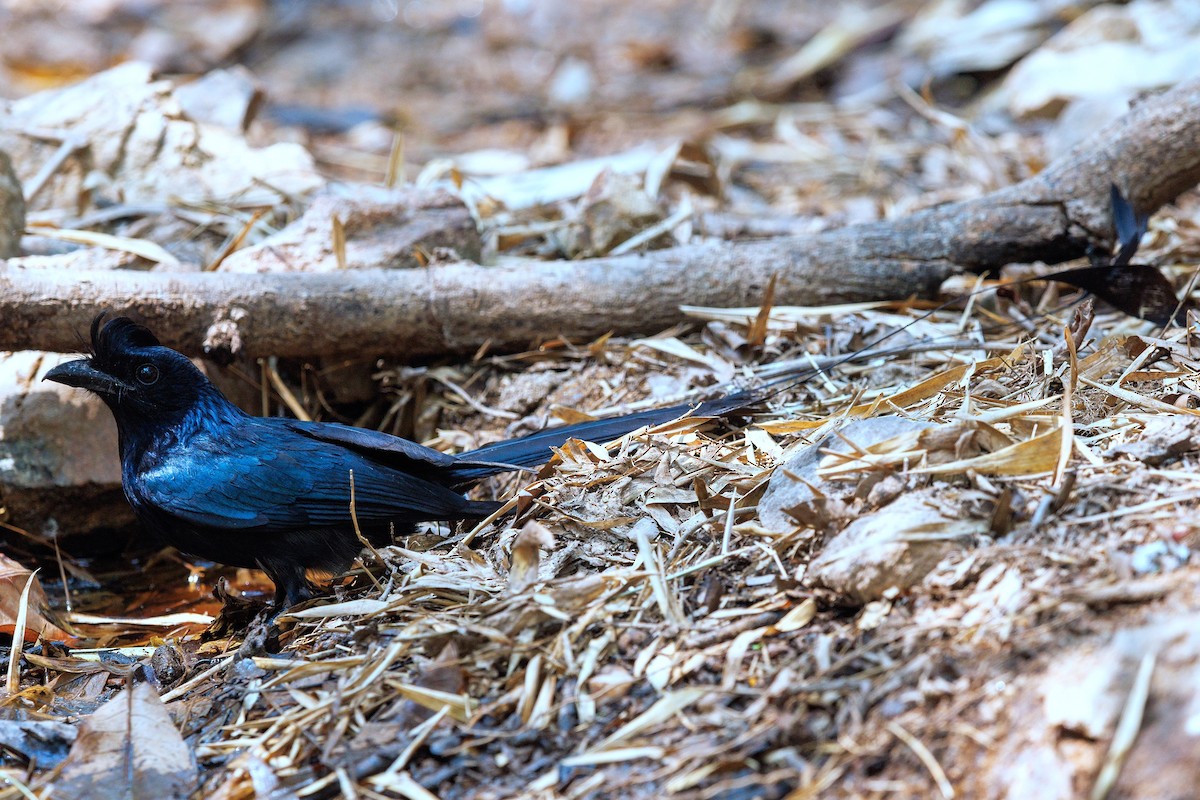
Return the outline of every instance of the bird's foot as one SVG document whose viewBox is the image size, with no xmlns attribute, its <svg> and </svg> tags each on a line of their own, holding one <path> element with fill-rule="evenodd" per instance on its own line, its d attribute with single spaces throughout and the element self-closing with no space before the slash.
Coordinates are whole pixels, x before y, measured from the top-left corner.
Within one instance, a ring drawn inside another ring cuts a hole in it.
<svg viewBox="0 0 1200 800">
<path fill-rule="evenodd" d="M 221 604 L 221 608 L 216 618 L 204 633 L 201 639 L 208 641 L 229 638 L 247 630 L 265 609 L 271 609 L 260 600 L 245 598 L 231 591 L 224 577 L 217 581 L 212 594 Z"/>
<path fill-rule="evenodd" d="M 280 641 L 281 631 L 276 622 L 279 611 L 271 606 L 264 606 L 249 624 L 246 630 L 244 638 L 235 655 L 234 663 L 243 659 L 275 653 L 279 653 L 283 649 Z"/>
</svg>

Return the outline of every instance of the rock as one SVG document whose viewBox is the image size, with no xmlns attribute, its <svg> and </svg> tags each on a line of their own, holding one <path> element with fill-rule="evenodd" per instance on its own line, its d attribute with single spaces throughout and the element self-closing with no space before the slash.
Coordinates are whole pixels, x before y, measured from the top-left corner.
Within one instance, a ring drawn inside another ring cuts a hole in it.
<svg viewBox="0 0 1200 800">
<path fill-rule="evenodd" d="M 1010 112 L 1017 117 L 1056 117 L 1068 103 L 1077 100 L 1119 94 L 1127 100 L 1142 92 L 1165 88 L 1200 74 L 1200 61 L 1195 56 L 1197 34 L 1200 30 L 1200 6 L 1188 0 L 1136 0 L 1124 6 L 1105 4 L 1087 10 L 1019 63 L 1007 74 L 1001 92 Z"/>
<path fill-rule="evenodd" d="M 1149 652 L 1157 656 L 1142 724 L 1109 797 L 1191 798 L 1200 779 L 1200 763 L 1194 757 L 1200 736 L 1195 709 L 1200 708 L 1200 687 L 1195 678 L 1200 665 L 1200 614 L 1193 612 L 1153 616 L 1145 625 L 1119 631 L 1106 643 L 1091 641 L 1054 654 L 1045 672 L 1032 678 L 1019 677 L 1008 685 L 1006 703 L 1009 735 L 989 747 L 991 758 L 984 771 L 988 797 L 1005 798 L 1033 797 L 1064 798 L 1079 796 L 1075 789 L 1092 784 L 1104 758 L 1142 658 Z"/>
<path fill-rule="evenodd" d="M 989 519 L 962 517 L 963 502 L 955 488 L 942 484 L 933 488 L 903 495 L 877 511 L 860 516 L 828 542 L 821 554 L 808 566 L 806 577 L 812 584 L 836 592 L 852 604 L 863 604 L 881 598 L 891 588 L 906 590 L 920 583 L 946 556 L 963 547 L 965 542 L 988 531 Z"/>
<path fill-rule="evenodd" d="M 41 381 L 43 375 L 63 357 L 27 351 L 0 355 L 0 504 L 5 510 L 4 521 L 39 535 L 53 520 L 63 534 L 124 527 L 134 520 L 120 487 L 121 478 L 115 425 L 109 412 L 100 401 L 77 389 Z"/>
<path fill-rule="evenodd" d="M 174 94 L 184 114 L 193 121 L 216 126 L 239 132 L 245 132 L 262 104 L 263 94 L 255 78 L 244 66 L 236 65 L 230 68 L 214 70 L 189 83 L 182 84 L 175 89 Z"/>
<path fill-rule="evenodd" d="M 921 422 L 895 416 L 881 416 L 866 419 L 850 420 L 818 441 L 798 452 L 776 469 L 759 504 L 759 520 L 765 528 L 781 532 L 790 531 L 797 525 L 787 511 L 812 500 L 815 495 L 810 485 L 819 487 L 828 494 L 841 495 L 853 494 L 856 488 L 853 484 L 827 483 L 816 475 L 823 456 L 820 450 L 825 449 L 846 453 L 851 449 L 846 440 L 865 448 L 902 434 L 936 427 L 933 423 Z"/>
<path fill-rule="evenodd" d="M 336 215 L 341 221 L 345 236 L 345 261 L 348 268 L 414 268 L 422 266 L 417 253 L 432 255 L 441 250 L 450 250 L 460 259 L 480 260 L 482 241 L 471 214 L 461 200 L 446 192 L 410 189 L 391 191 L 356 185 L 353 197 L 340 194 L 333 189 L 316 198 L 300 219 L 257 245 L 237 251 L 223 261 L 218 270 L 232 272 L 332 272 L 340 268 L 333 244 L 332 218 Z"/>
<path fill-rule="evenodd" d="M 530 370 L 505 377 L 500 388 L 499 396 L 494 405 L 495 408 L 522 415 L 531 413 L 545 402 L 548 396 L 564 383 L 571 376 L 564 370 L 550 370 L 536 371 Z"/>
<path fill-rule="evenodd" d="M 1126 456 L 1151 466 L 1158 466 L 1200 449 L 1200 421 L 1194 415 L 1174 414 L 1131 415 L 1132 420 L 1141 423 L 1142 429 L 1139 435 L 1109 448 L 1106 456 Z"/>
<path fill-rule="evenodd" d="M 179 0 L 150 4 L 125 0 L 82 0 L 65 4 L 36 2 L 3 4 L 0 9 L 4 34 L 4 96 L 14 96 L 31 84 L 53 82 L 67 75 L 96 74 L 116 63 L 127 61 L 151 61 L 158 69 L 174 74 L 192 74 L 204 71 L 212 65 L 236 61 L 270 23 L 272 28 L 284 23 L 271 21 L 275 13 L 267 3 L 238 0 Z M 34 74 L 48 79 L 33 79 Z"/>
<path fill-rule="evenodd" d="M 1061 22 L 1053 4 L 1039 3 L 1032 0 L 990 0 L 980 3 L 937 2 L 925 4 L 899 34 L 901 48 L 926 60 L 927 71 L 938 78 L 969 72 L 993 71 L 1007 67 L 1024 56 L 1044 41 Z"/>
<path fill-rule="evenodd" d="M 555 71 L 549 82 L 547 93 L 549 102 L 556 106 L 572 106 L 584 104 L 593 93 L 596 81 L 591 66 L 583 60 L 569 56 Z"/>
<path fill-rule="evenodd" d="M 1064 157 L 1070 149 L 1097 131 L 1130 111 L 1130 96 L 1124 92 L 1117 92 L 1076 99 L 1068 103 L 1045 135 L 1045 146 L 1048 159 L 1055 160 Z"/>
<path fill-rule="evenodd" d="M 199 124 L 184 116 L 169 81 L 155 80 L 149 64 L 130 62 L 93 76 L 74 86 L 41 92 L 0 106 L 0 148 L 9 151 L 19 176 L 29 180 L 60 149 L 62 142 L 42 135 L 30 136 L 27 131 L 54 131 L 68 137 L 78 146 L 31 199 L 30 209 L 81 212 L 101 201 L 132 203 L 167 201 L 177 203 L 237 200 L 240 207 L 282 204 L 307 194 L 324 184 L 309 153 L 299 144 L 279 143 L 261 148 L 251 147 L 240 133 L 215 126 Z"/>
<path fill-rule="evenodd" d="M 0 259 L 10 258 L 19 254 L 21 238 L 25 227 L 25 206 L 21 183 L 14 171 L 8 154 L 0 149 Z"/>
<path fill-rule="evenodd" d="M 1189 562 L 1191 557 L 1190 549 L 1184 544 L 1160 539 L 1137 546 L 1129 557 L 1129 565 L 1135 575 L 1141 575 L 1168 572 L 1181 568 Z"/>
<path fill-rule="evenodd" d="M 510 211 L 523 210 L 579 198 L 595 185 L 599 176 L 604 173 L 644 175 L 662 159 L 662 149 L 650 144 L 643 144 L 627 151 L 595 158 L 572 161 L 538 169 L 502 174 L 472 176 L 472 180 L 462 184 L 458 190 L 476 204 L 499 202 Z M 455 188 L 455 184 L 444 178 L 433 185 L 449 189 Z M 446 167 L 456 163 L 446 160 Z"/>
<path fill-rule="evenodd" d="M 79 732 L 76 725 L 56 720 L 0 720 L 0 744 L 7 753 L 15 753 L 36 764 L 38 769 L 52 769 L 65 759 Z"/>
<path fill-rule="evenodd" d="M 586 258 L 605 254 L 614 247 L 651 226 L 663 217 L 662 209 L 656 201 L 645 192 L 643 177 L 606 171 L 599 175 L 580 201 L 566 228 L 557 238 L 563 254 L 569 258 Z"/>
</svg>

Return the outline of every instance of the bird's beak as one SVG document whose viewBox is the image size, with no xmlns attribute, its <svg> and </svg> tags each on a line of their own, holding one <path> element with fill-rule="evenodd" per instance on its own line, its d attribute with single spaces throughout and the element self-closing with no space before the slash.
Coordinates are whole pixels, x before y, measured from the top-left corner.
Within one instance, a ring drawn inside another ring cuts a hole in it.
<svg viewBox="0 0 1200 800">
<path fill-rule="evenodd" d="M 128 388 L 125 384 L 113 377 L 96 369 L 92 364 L 90 359 L 79 359 L 59 364 L 53 368 L 44 376 L 43 380 L 49 380 L 69 386 L 86 389 L 100 395 L 115 395 L 120 391 Z"/>
</svg>

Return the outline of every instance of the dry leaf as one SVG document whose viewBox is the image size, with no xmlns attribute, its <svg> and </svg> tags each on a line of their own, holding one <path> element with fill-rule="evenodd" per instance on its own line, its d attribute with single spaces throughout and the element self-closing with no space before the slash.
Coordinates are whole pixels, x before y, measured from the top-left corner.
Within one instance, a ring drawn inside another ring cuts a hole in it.
<svg viewBox="0 0 1200 800">
<path fill-rule="evenodd" d="M 538 579 L 538 572 L 541 550 L 551 551 L 555 546 L 554 537 L 546 527 L 535 521 L 530 521 L 521 530 L 513 544 L 508 584 L 509 592 L 518 593 L 532 586 Z"/>
<path fill-rule="evenodd" d="M 36 642 L 39 637 L 55 640 L 74 641 L 75 635 L 66 623 L 60 620 L 49 607 L 48 601 L 39 581 L 35 580 L 29 592 L 29 606 L 25 632 L 25 641 Z M 20 597 L 31 572 L 12 559 L 0 554 L 0 633 L 13 634 L 20 607 Z"/>
<path fill-rule="evenodd" d="M 63 229 L 42 225 L 35 226 L 31 225 L 29 229 L 30 233 L 48 238 L 130 253 L 150 261 L 172 267 L 180 267 L 178 259 L 161 246 L 151 241 L 84 230 Z"/>
<path fill-rule="evenodd" d="M 878 413 L 889 413 L 898 408 L 905 408 L 934 396 L 971 375 L 978 376 L 982 373 L 991 371 L 1006 372 L 1015 364 L 1019 362 L 1025 350 L 1025 346 L 1019 346 L 1007 355 L 988 359 L 972 364 L 960 365 L 936 374 L 913 386 L 887 397 L 880 397 L 873 401 L 856 405 L 845 411 L 844 415 L 850 417 L 866 417 Z M 760 423 L 758 427 L 772 434 L 794 433 L 820 427 L 828 421 L 823 420 L 787 420 L 779 422 Z"/>
<path fill-rule="evenodd" d="M 120 692 L 85 720 L 57 779 L 53 784 L 53 796 L 61 800 L 114 800 L 187 798 L 196 789 L 197 769 L 193 754 L 180 735 L 154 688 L 149 683 L 141 682 Z"/>
<path fill-rule="evenodd" d="M 1062 440 L 1063 428 L 1059 427 L 1027 440 L 977 457 L 914 470 L 913 472 L 942 475 L 963 473 L 970 470 L 989 475 L 1032 475 L 1053 470 L 1059 461 Z"/>
</svg>

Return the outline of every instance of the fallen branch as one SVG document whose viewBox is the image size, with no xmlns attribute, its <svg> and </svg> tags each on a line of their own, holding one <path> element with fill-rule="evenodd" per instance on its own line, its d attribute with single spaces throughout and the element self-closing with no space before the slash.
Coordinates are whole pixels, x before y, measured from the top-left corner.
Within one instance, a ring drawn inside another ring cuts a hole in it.
<svg viewBox="0 0 1200 800">
<path fill-rule="evenodd" d="M 1109 197 L 1110 183 L 1116 183 L 1138 212 L 1149 214 L 1200 182 L 1200 79 L 1146 100 L 1033 178 L 978 199 L 932 208 L 898 220 L 850 227 L 805 237 L 685 246 L 639 255 L 500 267 L 459 264 L 422 269 L 345 271 L 331 274 L 166 274 L 120 271 L 98 273 L 0 268 L 0 350 L 27 349 L 73 351 L 93 315 L 102 310 L 137 313 L 173 346 L 192 354 L 307 357 L 355 354 L 414 358 L 472 352 L 487 342 L 495 351 L 521 348 L 550 335 L 587 340 L 609 331 L 630 334 L 656 331 L 682 320 L 679 305 L 745 306 L 758 304 L 769 277 L 778 272 L 775 303 L 807 305 L 933 295 L 944 279 L 962 268 L 981 271 L 1020 261 L 1056 263 L 1085 255 L 1090 247 L 1107 247 L 1113 238 Z"/>
</svg>

